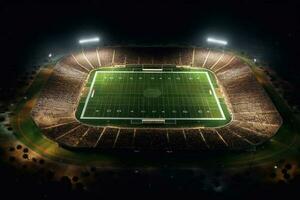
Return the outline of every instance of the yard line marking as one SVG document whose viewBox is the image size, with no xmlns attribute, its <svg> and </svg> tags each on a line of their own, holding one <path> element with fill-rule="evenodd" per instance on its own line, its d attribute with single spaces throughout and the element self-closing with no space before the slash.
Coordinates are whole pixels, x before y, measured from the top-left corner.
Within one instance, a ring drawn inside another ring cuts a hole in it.
<svg viewBox="0 0 300 200">
<path fill-rule="evenodd" d="M 206 71 L 194 72 L 187 71 L 183 72 L 162 72 L 150 71 L 152 72 L 146 71 L 96 71 L 91 85 L 90 90 L 83 109 L 80 119 L 112 119 L 116 120 L 118 119 L 129 120 L 133 120 L 137 119 L 140 120 L 144 118 L 145 117 L 88 117 L 84 116 L 86 111 L 87 106 L 91 97 L 94 86 L 98 73 L 108 74 L 109 73 L 122 73 L 143 74 L 149 73 L 170 74 L 194 74 L 196 73 L 201 74 L 205 74 L 210 86 L 212 93 L 213 94 L 218 107 L 222 117 L 218 117 L 210 118 L 206 117 L 200 118 L 187 118 L 183 117 L 171 118 L 164 118 L 167 120 L 222 120 L 226 119 L 223 110 L 217 97 L 213 86 L 210 77 Z"/>
<path fill-rule="evenodd" d="M 91 95 L 92 90 L 94 86 L 95 81 L 98 73 L 96 72 L 93 78 L 92 84 L 89 91 L 87 99 L 85 102 L 85 103 L 82 113 L 80 117 L 82 120 L 84 117 L 84 116 L 88 102 Z"/>
<path fill-rule="evenodd" d="M 218 106 L 219 110 L 221 113 L 223 119 L 225 120 L 226 119 L 222 108 L 220 104 L 219 99 L 218 99 L 212 84 L 210 77 L 206 71 L 206 75 L 208 79 L 209 83 L 211 87 L 211 89 L 212 91 Z"/>
</svg>

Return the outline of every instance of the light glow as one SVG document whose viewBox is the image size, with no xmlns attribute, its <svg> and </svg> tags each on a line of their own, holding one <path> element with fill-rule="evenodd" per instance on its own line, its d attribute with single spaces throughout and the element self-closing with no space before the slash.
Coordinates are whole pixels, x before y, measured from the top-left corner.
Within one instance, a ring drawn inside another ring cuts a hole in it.
<svg viewBox="0 0 300 200">
<path fill-rule="evenodd" d="M 100 38 L 99 40 L 99 37 L 93 37 L 95 38 L 91 38 L 83 39 L 79 40 L 79 44 L 89 43 L 98 42 L 99 42 Z"/>
<path fill-rule="evenodd" d="M 229 43 L 227 41 L 223 40 L 221 40 L 213 38 L 207 38 L 207 42 L 219 44 L 223 45 L 227 45 Z"/>
</svg>

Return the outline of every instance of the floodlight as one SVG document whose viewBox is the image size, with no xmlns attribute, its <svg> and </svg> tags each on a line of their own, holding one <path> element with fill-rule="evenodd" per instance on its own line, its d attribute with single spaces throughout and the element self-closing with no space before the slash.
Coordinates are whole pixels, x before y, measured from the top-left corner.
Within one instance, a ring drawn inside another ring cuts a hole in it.
<svg viewBox="0 0 300 200">
<path fill-rule="evenodd" d="M 258 60 L 255 58 L 252 60 L 255 62 Z"/>
<path fill-rule="evenodd" d="M 99 40 L 99 37 L 93 37 L 95 38 L 91 38 L 81 39 L 79 40 L 79 44 L 89 43 L 98 42 L 99 42 L 100 38 Z"/>
<path fill-rule="evenodd" d="M 52 56 L 52 54 L 50 52 L 48 56 L 50 59 Z"/>
<path fill-rule="evenodd" d="M 229 43 L 227 41 L 223 40 L 216 39 L 214 38 L 209 38 L 211 37 L 207 38 L 207 42 L 212 43 L 224 45 L 227 45 Z"/>
</svg>

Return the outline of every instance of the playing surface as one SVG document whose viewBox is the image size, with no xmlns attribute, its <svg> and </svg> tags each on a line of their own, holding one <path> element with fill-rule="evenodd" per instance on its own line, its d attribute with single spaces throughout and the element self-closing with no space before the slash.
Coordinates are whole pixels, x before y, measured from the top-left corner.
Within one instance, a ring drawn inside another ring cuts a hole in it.
<svg viewBox="0 0 300 200">
<path fill-rule="evenodd" d="M 162 119 L 165 120 L 204 120 L 221 121 L 227 120 L 219 99 L 216 94 L 215 88 L 208 71 L 201 71 L 196 71 L 96 71 L 93 76 L 88 92 L 87 96 L 83 102 L 83 107 L 79 118 L 82 120 L 109 120 L 109 122 L 116 120 L 147 120 L 151 119 L 158 120 Z"/>
</svg>

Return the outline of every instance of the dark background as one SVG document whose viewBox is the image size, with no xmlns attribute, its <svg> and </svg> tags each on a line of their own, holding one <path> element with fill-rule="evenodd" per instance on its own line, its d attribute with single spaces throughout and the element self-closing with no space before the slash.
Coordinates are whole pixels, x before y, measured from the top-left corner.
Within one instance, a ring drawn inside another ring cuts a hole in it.
<svg viewBox="0 0 300 200">
<path fill-rule="evenodd" d="M 207 36 L 214 36 L 224 38 L 229 41 L 229 48 L 244 51 L 275 68 L 283 77 L 298 85 L 299 70 L 298 59 L 300 16 L 299 12 L 300 4 L 296 1 L 285 0 L 281 2 L 271 1 L 256 1 L 250 0 L 218 2 L 203 1 L 186 1 L 182 2 L 172 1 L 152 1 L 147 3 L 138 1 L 121 2 L 115 1 L 95 1 L 87 0 L 63 2 L 59 1 L 46 1 L 42 2 L 29 0 L 22 2 L 7 1 L 1 3 L 0 17 L 1 31 L 0 35 L 2 56 L 1 63 L 1 70 L 6 72 L 2 81 L 31 65 L 35 64 L 38 59 L 47 57 L 49 51 L 55 55 L 65 50 L 70 50 L 77 46 L 77 41 L 81 36 L 98 35 L 102 38 L 101 45 L 128 45 L 132 44 L 143 45 L 175 44 L 184 45 L 201 45 Z M 14 81 L 13 77 L 8 79 Z"/>
</svg>

